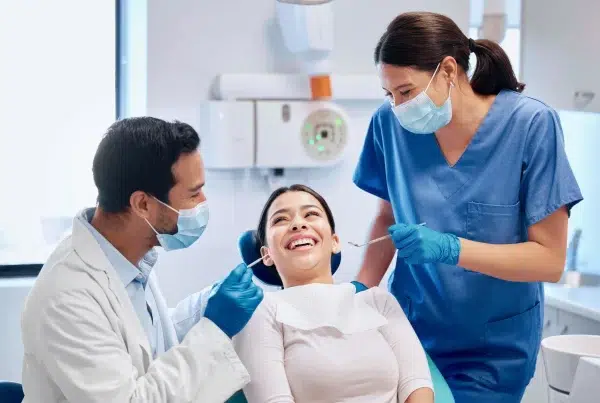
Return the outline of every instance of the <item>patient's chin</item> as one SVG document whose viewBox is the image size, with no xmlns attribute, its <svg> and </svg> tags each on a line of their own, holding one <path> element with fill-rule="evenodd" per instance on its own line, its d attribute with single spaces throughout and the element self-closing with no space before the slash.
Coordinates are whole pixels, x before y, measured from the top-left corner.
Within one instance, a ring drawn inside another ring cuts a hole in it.
<svg viewBox="0 0 600 403">
<path fill-rule="evenodd" d="M 285 250 L 278 250 L 277 257 L 275 263 L 277 267 L 282 269 L 293 276 L 296 273 L 305 272 L 313 270 L 323 262 L 330 260 L 331 252 L 327 253 L 325 252 L 326 250 L 320 242 L 315 247 L 290 250 L 286 248 Z"/>
<path fill-rule="evenodd" d="M 323 260 L 323 256 L 318 253 L 313 253 L 311 254 L 307 254 L 300 256 L 296 257 L 290 261 L 287 267 L 289 268 L 288 272 L 295 273 L 307 272 L 315 270 L 315 268 L 321 266 L 320 264 Z"/>
</svg>

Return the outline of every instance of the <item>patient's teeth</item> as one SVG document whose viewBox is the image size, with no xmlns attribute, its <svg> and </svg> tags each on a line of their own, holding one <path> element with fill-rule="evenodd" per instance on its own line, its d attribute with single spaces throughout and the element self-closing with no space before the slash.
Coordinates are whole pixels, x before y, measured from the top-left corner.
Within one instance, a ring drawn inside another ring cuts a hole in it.
<svg viewBox="0 0 600 403">
<path fill-rule="evenodd" d="M 308 244 L 309 245 L 314 246 L 315 242 L 315 241 L 310 238 L 301 238 L 290 243 L 288 247 L 291 250 L 295 249 L 298 245 L 304 244 Z"/>
</svg>

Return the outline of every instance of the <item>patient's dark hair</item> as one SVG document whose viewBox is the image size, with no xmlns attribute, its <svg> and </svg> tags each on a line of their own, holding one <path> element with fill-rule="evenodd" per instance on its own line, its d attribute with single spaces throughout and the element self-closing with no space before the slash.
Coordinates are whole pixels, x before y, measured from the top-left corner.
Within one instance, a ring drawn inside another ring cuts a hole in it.
<svg viewBox="0 0 600 403">
<path fill-rule="evenodd" d="M 333 233 L 335 233 L 335 222 L 331 211 L 326 201 L 319 193 L 307 186 L 299 184 L 295 184 L 288 187 L 281 187 L 277 189 L 270 195 L 261 212 L 257 230 L 257 234 L 258 240 L 261 246 L 266 245 L 266 231 L 268 216 L 268 211 L 274 201 L 283 194 L 290 192 L 304 192 L 311 195 L 322 205 Z"/>
</svg>

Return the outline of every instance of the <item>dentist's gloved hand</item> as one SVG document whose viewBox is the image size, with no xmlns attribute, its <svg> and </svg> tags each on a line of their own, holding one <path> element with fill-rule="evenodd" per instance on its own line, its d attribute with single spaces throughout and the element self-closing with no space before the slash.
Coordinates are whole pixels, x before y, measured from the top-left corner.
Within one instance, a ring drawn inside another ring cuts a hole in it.
<svg viewBox="0 0 600 403">
<path fill-rule="evenodd" d="M 259 305 L 263 298 L 263 292 L 261 288 L 255 285 L 252 279 L 253 274 L 251 269 L 242 263 L 235 268 L 221 283 L 216 285 L 212 291 L 207 303 L 204 316 L 209 319 L 231 338 L 241 331 L 250 319 L 256 309 Z"/>
<path fill-rule="evenodd" d="M 362 283 L 355 280 L 350 282 L 355 286 L 356 293 L 362 292 L 363 291 L 368 290 L 368 287 Z"/>
<path fill-rule="evenodd" d="M 395 224 L 388 228 L 392 240 L 398 250 L 398 256 L 404 259 L 407 264 L 440 263 L 455 265 L 458 263 L 460 252 L 460 241 L 455 235 L 447 233 L 441 233 L 424 226 L 417 225 Z"/>
</svg>

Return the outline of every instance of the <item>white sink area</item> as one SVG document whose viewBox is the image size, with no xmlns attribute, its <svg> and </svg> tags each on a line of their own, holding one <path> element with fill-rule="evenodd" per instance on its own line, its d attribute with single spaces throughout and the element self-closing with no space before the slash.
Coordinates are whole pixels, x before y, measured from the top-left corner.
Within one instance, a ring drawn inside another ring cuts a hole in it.
<svg viewBox="0 0 600 403">
<path fill-rule="evenodd" d="M 561 279 L 558 283 L 566 287 L 574 288 L 583 287 L 600 287 L 600 274 L 584 272 L 574 271 L 565 271 Z"/>
<path fill-rule="evenodd" d="M 595 358 L 600 358 L 600 336 L 588 335 L 574 335 L 562 335 L 549 337 L 544 339 L 541 344 L 541 348 L 546 377 L 549 388 L 550 401 L 562 402 L 567 401 L 569 396 L 573 390 L 576 377 L 585 378 L 588 376 L 589 370 L 581 372 L 586 363 L 580 369 L 580 359 L 584 357 Z M 587 389 L 588 385 L 579 385 L 578 388 L 583 388 Z M 581 384 L 582 378 L 577 381 Z M 580 374 L 576 375 L 579 370 Z"/>
</svg>

